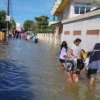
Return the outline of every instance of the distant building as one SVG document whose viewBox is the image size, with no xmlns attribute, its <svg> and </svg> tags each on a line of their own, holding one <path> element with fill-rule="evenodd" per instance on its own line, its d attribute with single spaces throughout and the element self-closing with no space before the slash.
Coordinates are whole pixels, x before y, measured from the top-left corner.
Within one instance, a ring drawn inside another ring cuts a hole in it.
<svg viewBox="0 0 100 100">
<path fill-rule="evenodd" d="M 66 40 L 68 42 L 69 46 L 71 46 L 73 42 L 74 39 L 78 37 L 82 39 L 83 43 L 82 41 L 82 48 L 86 48 L 88 50 L 92 48 L 95 43 L 100 41 L 100 16 L 99 18 L 100 14 L 100 8 L 99 10 L 100 4 L 100 0 L 55 0 L 55 2 L 52 8 L 51 13 L 52 15 L 57 17 L 57 20 L 54 20 L 50 21 L 49 25 L 51 26 L 55 26 L 56 28 L 56 34 L 55 32 L 56 39 L 60 39 L 58 40 L 57 41 L 58 44 L 62 42 L 60 41 Z M 84 46 L 86 45 L 86 40 L 88 46 Z M 98 37 L 99 35 L 99 39 Z M 95 10 L 96 9 L 98 10 Z M 93 11 L 94 10 L 96 11 Z"/>
<path fill-rule="evenodd" d="M 20 32 L 21 32 L 23 27 L 22 28 L 22 24 L 18 23 L 16 23 L 16 30 Z"/>
</svg>

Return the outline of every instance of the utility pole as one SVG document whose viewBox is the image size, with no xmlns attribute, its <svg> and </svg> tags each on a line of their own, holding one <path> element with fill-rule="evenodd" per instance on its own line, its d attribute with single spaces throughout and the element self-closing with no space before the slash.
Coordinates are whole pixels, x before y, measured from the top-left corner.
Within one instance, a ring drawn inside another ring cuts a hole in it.
<svg viewBox="0 0 100 100">
<path fill-rule="evenodd" d="M 8 46 L 8 41 L 9 29 L 9 21 L 7 19 L 7 23 L 6 34 L 6 43 Z M 7 16 L 11 15 L 10 14 L 10 0 L 8 0 L 7 3 Z"/>
</svg>

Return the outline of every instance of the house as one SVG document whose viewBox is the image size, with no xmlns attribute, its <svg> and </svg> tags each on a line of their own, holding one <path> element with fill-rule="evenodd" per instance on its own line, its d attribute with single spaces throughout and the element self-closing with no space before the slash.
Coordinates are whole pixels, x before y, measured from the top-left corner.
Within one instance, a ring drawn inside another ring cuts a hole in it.
<svg viewBox="0 0 100 100">
<path fill-rule="evenodd" d="M 67 41 L 70 47 L 72 44 L 74 39 L 78 37 L 82 39 L 82 48 L 86 48 L 88 50 L 92 49 L 95 43 L 100 41 L 100 26 L 100 8 L 99 10 L 100 4 L 100 0 L 55 0 L 55 2 L 52 8 L 51 13 L 52 15 L 56 17 L 57 20 L 50 21 L 50 25 L 56 27 L 55 37 L 57 41 L 57 43 L 61 43 L 61 41 Z M 87 46 L 86 44 L 87 42 Z"/>
</svg>

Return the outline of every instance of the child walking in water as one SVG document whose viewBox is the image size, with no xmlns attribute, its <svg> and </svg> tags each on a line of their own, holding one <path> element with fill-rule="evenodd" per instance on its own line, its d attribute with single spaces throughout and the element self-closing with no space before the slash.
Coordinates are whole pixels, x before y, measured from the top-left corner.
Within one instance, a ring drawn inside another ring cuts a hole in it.
<svg viewBox="0 0 100 100">
<path fill-rule="evenodd" d="M 66 69 L 65 58 L 67 56 L 67 52 L 68 48 L 66 41 L 63 41 L 61 45 L 60 52 L 59 59 L 62 65 L 61 69 L 64 70 Z"/>
<path fill-rule="evenodd" d="M 30 39 L 31 37 L 29 33 L 27 33 L 27 42 L 30 42 Z"/>
<path fill-rule="evenodd" d="M 77 38 L 74 42 L 70 52 L 72 56 L 74 56 L 73 60 L 75 63 L 74 70 L 72 72 L 72 77 L 73 81 L 77 83 L 79 80 L 80 72 L 82 69 L 84 65 L 83 66 L 83 62 L 80 58 L 80 47 L 79 46 L 81 42 L 81 39 Z"/>
<path fill-rule="evenodd" d="M 88 74 L 90 77 L 90 84 L 92 87 L 94 83 L 96 78 L 97 73 L 97 69 L 100 73 L 100 43 L 97 43 L 94 47 L 93 52 L 91 54 L 88 67 Z"/>
<path fill-rule="evenodd" d="M 87 54 L 84 49 L 81 49 L 80 54 L 82 60 L 85 61 L 86 57 L 87 59 Z"/>
<path fill-rule="evenodd" d="M 63 40 L 61 47 L 60 54 L 59 58 L 62 65 L 61 69 L 64 70 L 68 71 L 67 72 L 67 80 L 68 82 L 72 82 L 72 71 L 75 65 L 75 64 L 74 60 L 67 60 L 67 62 L 64 60 L 67 58 L 71 58 L 69 59 L 73 58 L 73 56 L 69 56 L 67 55 L 68 47 L 66 42 L 64 41 Z"/>
</svg>

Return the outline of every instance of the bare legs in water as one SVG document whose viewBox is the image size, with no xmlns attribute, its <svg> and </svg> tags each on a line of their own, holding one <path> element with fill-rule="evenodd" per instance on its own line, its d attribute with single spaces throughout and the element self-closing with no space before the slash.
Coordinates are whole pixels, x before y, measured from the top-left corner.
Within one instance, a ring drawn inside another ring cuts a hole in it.
<svg viewBox="0 0 100 100">
<path fill-rule="evenodd" d="M 62 64 L 61 70 L 65 70 L 66 69 L 66 65 L 67 64 L 63 63 Z"/>
</svg>

